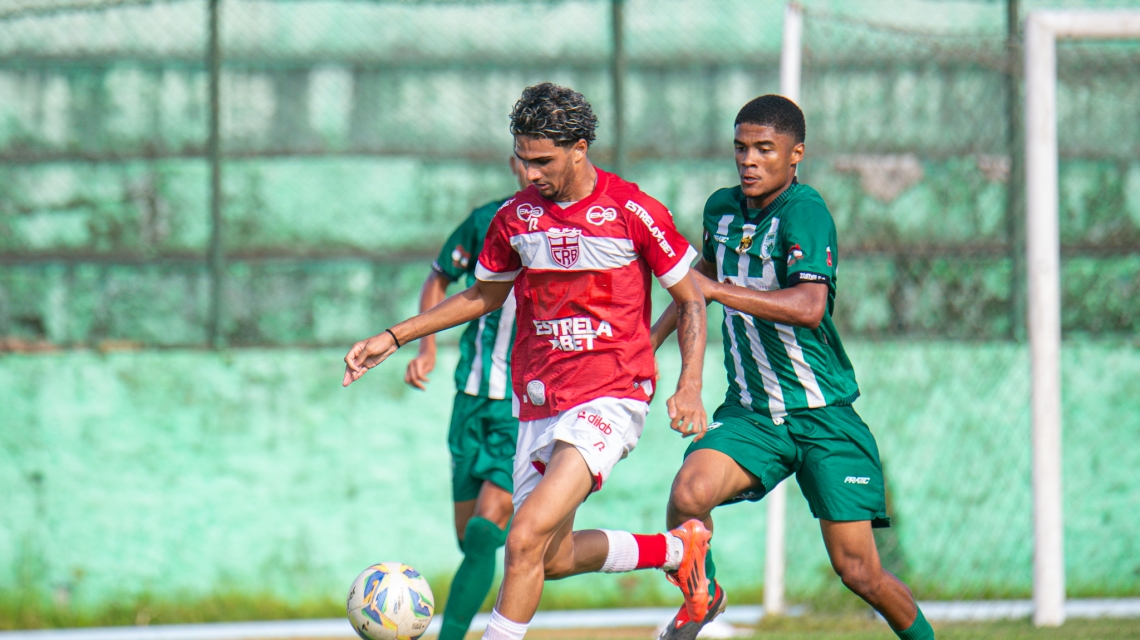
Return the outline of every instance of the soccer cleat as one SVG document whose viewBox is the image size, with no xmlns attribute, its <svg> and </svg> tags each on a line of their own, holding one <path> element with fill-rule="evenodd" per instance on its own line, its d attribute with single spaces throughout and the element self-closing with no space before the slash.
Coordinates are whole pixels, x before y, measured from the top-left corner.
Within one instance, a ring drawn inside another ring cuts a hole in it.
<svg viewBox="0 0 1140 640">
<path fill-rule="evenodd" d="M 682 606 L 672 621 L 668 623 L 658 636 L 657 640 L 695 640 L 703 627 L 711 622 L 726 609 L 726 595 L 719 585 L 715 583 L 715 594 L 708 606 L 708 611 L 703 622 L 695 622 L 689 615 L 687 606 Z"/>
<path fill-rule="evenodd" d="M 681 589 L 689 618 L 696 623 L 703 623 L 709 608 L 708 593 L 708 579 L 705 573 L 705 562 L 711 534 L 699 520 L 691 519 L 669 533 L 682 541 L 684 548 L 681 562 L 676 572 L 666 572 L 668 579 Z"/>
</svg>

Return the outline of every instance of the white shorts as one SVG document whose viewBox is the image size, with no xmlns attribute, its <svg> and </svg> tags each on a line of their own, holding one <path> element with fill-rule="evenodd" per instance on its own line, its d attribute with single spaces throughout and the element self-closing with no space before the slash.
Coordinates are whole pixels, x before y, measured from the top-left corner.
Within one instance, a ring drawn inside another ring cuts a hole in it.
<svg viewBox="0 0 1140 640">
<path fill-rule="evenodd" d="M 513 478 L 514 484 L 513 501 L 516 512 L 541 479 L 557 440 L 573 445 L 579 450 L 595 480 L 594 492 L 599 490 L 617 463 L 634 449 L 641 435 L 649 408 L 649 403 L 637 399 L 602 397 L 587 402 L 547 418 L 520 422 L 515 457 Z"/>
</svg>

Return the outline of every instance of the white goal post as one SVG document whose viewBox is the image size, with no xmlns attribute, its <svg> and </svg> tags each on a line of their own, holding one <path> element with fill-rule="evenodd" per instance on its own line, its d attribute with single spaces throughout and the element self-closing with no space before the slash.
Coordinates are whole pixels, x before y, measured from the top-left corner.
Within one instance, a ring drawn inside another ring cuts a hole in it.
<svg viewBox="0 0 1140 640">
<path fill-rule="evenodd" d="M 1036 626 L 1058 626 L 1065 621 L 1065 580 L 1063 534 L 1061 466 L 1060 287 L 1059 196 L 1056 94 L 1056 38 L 1087 39 L 1140 38 L 1140 11 L 1064 10 L 1031 11 L 1025 22 L 1025 123 L 1028 307 L 1027 317 L 1031 362 L 1032 475 L 1034 498 L 1034 536 L 1033 619 Z"/>
<path fill-rule="evenodd" d="M 785 593 L 785 559 L 786 509 L 787 495 L 786 482 L 781 482 L 765 496 L 767 521 L 765 551 L 765 568 L 763 588 L 763 610 L 765 615 L 781 615 L 786 612 Z M 785 6 L 780 65 L 780 94 L 798 104 L 800 100 L 802 57 L 803 9 L 794 2 Z"/>
</svg>

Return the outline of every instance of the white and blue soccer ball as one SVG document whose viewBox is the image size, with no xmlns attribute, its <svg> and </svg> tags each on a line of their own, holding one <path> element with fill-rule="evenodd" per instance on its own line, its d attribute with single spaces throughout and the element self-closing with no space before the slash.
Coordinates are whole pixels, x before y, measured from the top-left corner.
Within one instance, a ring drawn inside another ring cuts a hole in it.
<svg viewBox="0 0 1140 640">
<path fill-rule="evenodd" d="M 434 598 L 428 582 L 414 568 L 400 563 L 389 562 L 371 565 L 354 580 L 347 601 L 347 613 L 354 630 L 365 640 L 415 640 L 426 632 L 434 613 Z"/>
</svg>

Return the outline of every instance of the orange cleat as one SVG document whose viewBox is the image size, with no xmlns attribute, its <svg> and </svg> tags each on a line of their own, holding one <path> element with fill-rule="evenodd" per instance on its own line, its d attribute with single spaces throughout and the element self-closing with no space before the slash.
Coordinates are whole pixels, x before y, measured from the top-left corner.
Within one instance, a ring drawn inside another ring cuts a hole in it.
<svg viewBox="0 0 1140 640">
<path fill-rule="evenodd" d="M 707 615 L 709 606 L 708 579 L 705 573 L 705 562 L 711 534 L 699 520 L 691 519 L 669 533 L 683 541 L 684 551 L 679 568 L 674 572 L 667 572 L 668 579 L 679 587 L 683 594 L 689 619 L 698 624 L 702 623 Z"/>
<path fill-rule="evenodd" d="M 672 621 L 664 627 L 658 636 L 658 640 L 695 640 L 703 627 L 711 622 L 726 609 L 726 596 L 720 585 L 715 583 L 715 594 L 708 606 L 706 617 L 702 622 L 694 622 L 689 616 L 687 606 L 682 606 Z"/>
</svg>

